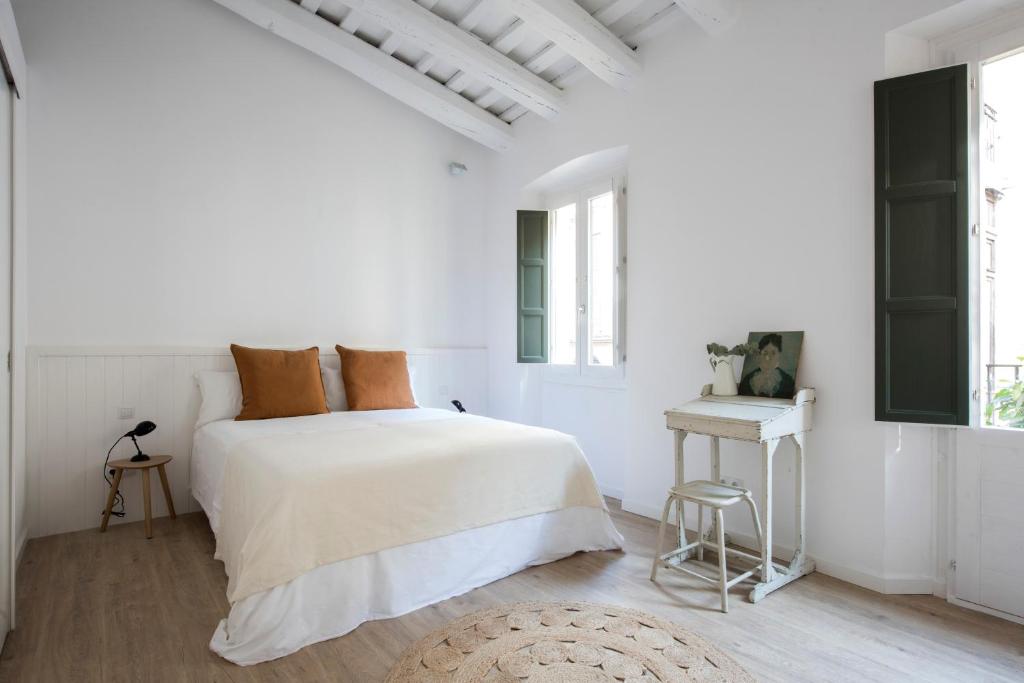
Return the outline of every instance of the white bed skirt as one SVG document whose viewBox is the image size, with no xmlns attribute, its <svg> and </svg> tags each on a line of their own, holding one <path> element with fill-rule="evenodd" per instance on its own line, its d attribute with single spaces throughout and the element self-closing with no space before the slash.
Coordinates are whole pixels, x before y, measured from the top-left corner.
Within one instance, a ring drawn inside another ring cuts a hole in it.
<svg viewBox="0 0 1024 683">
<path fill-rule="evenodd" d="M 511 520 L 438 538 L 401 546 L 321 566 L 286 584 L 248 597 L 233 606 L 227 618 L 220 622 L 211 641 L 210 649 L 236 664 L 250 665 L 288 655 L 310 644 L 344 635 L 364 622 L 395 617 L 466 592 L 531 566 L 553 561 L 580 551 L 620 549 L 623 540 L 606 510 L 578 507 Z"/>
</svg>

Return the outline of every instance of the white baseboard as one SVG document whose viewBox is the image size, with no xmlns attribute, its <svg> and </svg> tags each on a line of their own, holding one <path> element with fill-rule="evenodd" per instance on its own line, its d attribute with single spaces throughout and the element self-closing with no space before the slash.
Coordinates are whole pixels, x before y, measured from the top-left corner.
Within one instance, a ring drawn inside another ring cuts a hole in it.
<svg viewBox="0 0 1024 683">
<path fill-rule="evenodd" d="M 1024 617 L 1019 616 L 960 599 L 955 597 L 949 597 L 948 600 L 951 604 L 975 611 L 994 616 L 1013 622 L 1020 624 L 1024 624 Z"/>
<path fill-rule="evenodd" d="M 929 576 L 898 576 L 886 577 L 862 568 L 855 568 L 815 556 L 811 556 L 815 563 L 816 570 L 831 577 L 883 594 L 938 594 L 939 582 Z M 632 500 L 623 500 L 623 510 L 660 521 L 662 509 Z M 751 535 L 732 532 L 728 532 L 732 542 L 748 549 L 757 547 L 756 539 Z M 776 558 L 788 558 L 792 556 L 794 548 L 774 543 L 772 553 Z M 941 595 L 945 596 L 945 583 L 941 582 Z"/>
<path fill-rule="evenodd" d="M 660 520 L 662 509 L 658 507 L 651 506 L 647 504 L 622 498 L 622 508 L 626 511 L 656 520 Z"/>
<path fill-rule="evenodd" d="M 829 576 L 876 592 L 885 593 L 885 582 L 879 575 L 860 569 L 853 568 L 837 563 L 811 556 L 815 564 L 816 571 Z M 747 534 L 729 532 L 733 543 L 749 548 L 756 548 L 757 544 L 755 537 Z M 794 548 L 785 545 L 773 544 L 772 556 L 788 561 L 794 553 Z"/>
<path fill-rule="evenodd" d="M 890 594 L 925 595 L 935 595 L 935 577 L 918 575 L 908 575 L 906 576 L 885 576 L 883 593 Z"/>
<path fill-rule="evenodd" d="M 23 555 L 28 539 L 28 530 L 26 526 L 20 533 L 16 545 L 15 566 L 16 570 L 20 566 Z"/>
<path fill-rule="evenodd" d="M 603 496 L 610 497 L 621 501 L 624 493 L 622 489 L 618 487 L 612 487 L 598 482 L 598 486 L 599 490 Z"/>
</svg>

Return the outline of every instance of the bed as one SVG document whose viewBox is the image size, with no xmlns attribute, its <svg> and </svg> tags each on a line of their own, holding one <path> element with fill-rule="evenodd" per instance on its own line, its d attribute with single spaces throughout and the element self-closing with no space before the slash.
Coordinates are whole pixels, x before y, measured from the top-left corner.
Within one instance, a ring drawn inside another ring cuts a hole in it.
<svg viewBox="0 0 1024 683">
<path fill-rule="evenodd" d="M 462 593 L 530 567 L 583 551 L 618 549 L 622 542 L 597 491 L 593 476 L 573 438 L 554 431 L 435 409 L 352 411 L 253 421 L 216 420 L 195 431 L 191 467 L 191 491 L 208 516 L 229 580 L 230 614 L 218 624 L 209 647 L 236 664 L 247 665 L 285 656 L 307 645 L 346 634 L 365 621 L 395 617 Z"/>
</svg>

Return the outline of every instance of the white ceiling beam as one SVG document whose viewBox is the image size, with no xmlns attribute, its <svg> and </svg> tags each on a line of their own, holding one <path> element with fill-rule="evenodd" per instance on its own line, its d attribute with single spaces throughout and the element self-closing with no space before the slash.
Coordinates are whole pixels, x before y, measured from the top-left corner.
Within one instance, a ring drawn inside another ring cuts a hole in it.
<svg viewBox="0 0 1024 683">
<path fill-rule="evenodd" d="M 526 26 L 523 21 L 516 19 L 490 43 L 493 48 L 504 54 L 508 53 L 521 43 L 525 38 L 526 30 Z"/>
<path fill-rule="evenodd" d="M 410 0 L 343 0 L 343 2 L 403 38 L 408 40 L 443 61 L 453 64 L 469 76 L 497 90 L 532 111 L 546 118 L 554 118 L 562 106 L 562 91 L 486 44 L 470 33 Z"/>
<path fill-rule="evenodd" d="M 471 77 L 464 72 L 459 71 L 446 81 L 445 86 L 453 91 L 453 92 L 460 93 L 468 87 L 471 81 Z"/>
<path fill-rule="evenodd" d="M 435 81 L 326 20 L 308 12 L 289 0 L 214 0 L 219 4 L 277 35 L 345 69 L 368 83 L 450 128 L 495 150 L 504 151 L 510 147 L 513 139 L 510 127 L 489 113 Z"/>
<path fill-rule="evenodd" d="M 564 57 L 565 53 L 558 48 L 554 43 L 548 43 L 524 63 L 524 66 L 533 72 L 539 74 L 553 65 L 560 59 Z"/>
<path fill-rule="evenodd" d="M 492 89 L 487 91 L 475 99 L 474 101 L 476 105 L 486 109 L 490 107 L 494 104 L 501 98 L 501 94 Z"/>
<path fill-rule="evenodd" d="M 322 4 L 322 0 L 301 0 L 300 4 L 302 8 L 312 13 L 316 13 L 319 9 Z"/>
<path fill-rule="evenodd" d="M 477 0 L 466 14 L 459 21 L 459 28 L 468 31 L 472 31 L 483 17 L 483 11 L 491 0 Z M 425 74 L 432 69 L 437 61 L 437 54 L 424 54 L 416 64 L 416 71 Z M 422 0 L 419 4 L 423 5 Z"/>
<path fill-rule="evenodd" d="M 614 35 L 601 23 L 573 0 L 505 0 L 506 5 L 531 28 L 535 29 L 576 59 L 597 76 L 614 87 L 625 88 L 641 70 L 640 63 L 631 49 Z"/>
<path fill-rule="evenodd" d="M 346 32 L 354 34 L 361 24 L 364 18 L 361 13 L 354 9 L 350 9 L 340 24 L 340 28 Z"/>
<path fill-rule="evenodd" d="M 498 35 L 490 44 L 492 48 L 506 54 L 516 47 L 525 39 L 526 29 L 526 24 L 517 18 Z M 474 101 L 477 105 L 486 109 L 493 105 L 502 97 L 501 93 L 493 89 L 489 89 Z"/>
<path fill-rule="evenodd" d="M 596 19 L 606 26 L 613 24 L 640 6 L 646 0 L 616 0 L 609 5 L 593 15 Z"/>
<path fill-rule="evenodd" d="M 421 73 L 425 73 L 431 69 L 436 63 L 437 59 L 435 55 L 426 54 L 416 63 L 415 68 Z"/>
<path fill-rule="evenodd" d="M 385 40 L 381 42 L 379 48 L 387 54 L 392 55 L 400 45 L 402 40 L 401 37 L 394 33 L 391 33 Z"/>
<path fill-rule="evenodd" d="M 490 8 L 491 0 L 476 0 L 457 25 L 463 30 L 470 31 L 481 21 L 486 13 Z"/>
<path fill-rule="evenodd" d="M 398 34 L 390 33 L 384 41 L 380 44 L 379 49 L 392 56 L 401 44 L 402 40 Z M 419 4 L 429 10 L 435 6 L 438 0 L 416 0 Z M 418 63 L 414 66 L 424 74 L 429 68 L 419 69 L 420 64 Z M 423 57 L 420 62 L 427 58 Z"/>
<path fill-rule="evenodd" d="M 622 32 L 616 32 L 617 36 L 628 45 L 635 45 L 661 34 L 677 22 L 682 20 L 683 13 L 676 4 L 672 2 L 639 24 Z M 574 64 L 556 77 L 551 82 L 564 90 L 583 77 L 585 70 L 578 64 Z M 493 102 L 486 105 L 488 108 Z M 476 102 L 482 106 L 481 101 Z M 622 2 L 627 0 L 618 0 Z"/>
<path fill-rule="evenodd" d="M 500 118 L 509 123 L 514 121 L 527 113 L 524 107 L 518 104 L 514 104 L 502 113 L 501 112 Z"/>
<path fill-rule="evenodd" d="M 700 26 L 708 35 L 718 35 L 732 26 L 738 18 L 739 6 L 737 0 L 674 0 L 678 6 Z"/>
<path fill-rule="evenodd" d="M 660 10 L 626 32 L 619 34 L 620 39 L 628 45 L 638 45 L 665 32 L 678 21 L 682 21 L 685 15 L 676 4 L 670 3 Z"/>
</svg>

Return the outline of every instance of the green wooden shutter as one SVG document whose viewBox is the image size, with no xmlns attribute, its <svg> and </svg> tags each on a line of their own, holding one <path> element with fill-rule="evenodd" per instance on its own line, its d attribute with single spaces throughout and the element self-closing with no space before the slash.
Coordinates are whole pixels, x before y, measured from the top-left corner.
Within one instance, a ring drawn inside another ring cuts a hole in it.
<svg viewBox="0 0 1024 683">
<path fill-rule="evenodd" d="M 968 72 L 966 64 L 875 82 L 876 232 L 876 420 L 965 425 L 969 423 L 968 196 Z"/>
<path fill-rule="evenodd" d="M 522 211 L 517 211 L 517 240 L 518 284 L 517 291 L 518 349 L 517 355 L 519 363 L 546 363 L 548 359 L 548 213 L 544 211 Z"/>
</svg>

